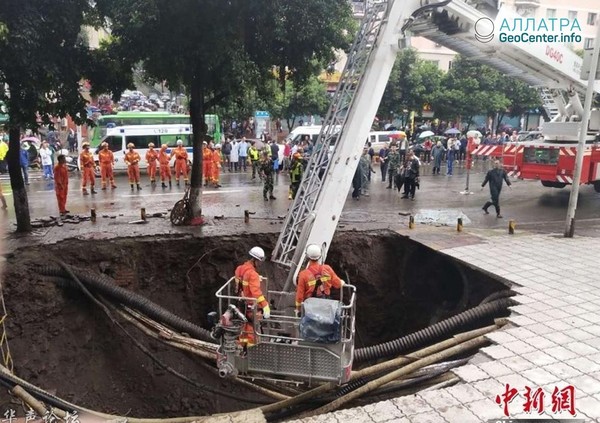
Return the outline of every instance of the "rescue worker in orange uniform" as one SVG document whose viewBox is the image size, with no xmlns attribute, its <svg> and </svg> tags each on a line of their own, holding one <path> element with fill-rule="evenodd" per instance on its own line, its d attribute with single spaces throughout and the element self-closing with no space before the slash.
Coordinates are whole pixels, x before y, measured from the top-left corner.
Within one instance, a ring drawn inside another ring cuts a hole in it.
<svg viewBox="0 0 600 423">
<path fill-rule="evenodd" d="M 212 160 L 212 165 L 211 180 L 215 188 L 219 188 L 222 186 L 219 184 L 220 176 L 220 171 L 222 164 L 221 145 L 217 144 L 212 152 L 211 156 Z"/>
<path fill-rule="evenodd" d="M 235 271 L 235 278 L 237 285 L 238 296 L 256 299 L 258 315 L 266 319 L 270 318 L 270 306 L 262 292 L 261 287 L 261 278 L 257 270 L 260 263 L 265 260 L 265 254 L 262 248 L 255 246 L 249 251 L 250 259 L 237 267 Z M 240 344 L 244 347 L 255 345 L 256 341 L 253 326 L 253 321 L 254 317 L 253 308 L 254 304 L 249 302 L 246 306 L 245 314 L 248 320 L 244 327 L 240 336 Z"/>
<path fill-rule="evenodd" d="M 89 195 L 87 188 L 87 183 L 89 182 L 91 190 L 91 194 L 95 194 L 98 193 L 94 190 L 95 182 L 95 175 L 94 170 L 95 164 L 93 154 L 89 150 L 90 145 L 87 141 L 82 144 L 83 151 L 80 154 L 80 166 L 83 170 L 83 177 L 82 190 L 84 195 Z"/>
<path fill-rule="evenodd" d="M 147 161 L 148 165 L 147 171 L 150 178 L 151 185 L 155 186 L 155 179 L 157 167 L 158 153 L 154 148 L 154 144 L 149 142 L 148 146 L 148 150 L 145 156 L 145 160 Z"/>
<path fill-rule="evenodd" d="M 114 163 L 114 157 L 113 152 L 109 150 L 109 146 L 107 142 L 103 142 L 101 145 L 102 148 L 98 154 L 100 167 L 101 175 L 102 190 L 106 190 L 107 186 L 107 182 L 110 182 L 111 186 L 113 189 L 117 188 L 114 181 L 113 169 Z"/>
<path fill-rule="evenodd" d="M 162 188 L 166 188 L 168 186 L 164 182 L 168 179 L 169 187 L 170 189 L 172 185 L 171 171 L 170 168 L 170 157 L 167 151 L 168 146 L 164 143 L 161 147 L 158 157 L 160 168 L 160 175 L 162 186 Z"/>
<path fill-rule="evenodd" d="M 212 182 L 212 173 L 213 161 L 212 156 L 213 152 L 210 147 L 205 140 L 203 143 L 203 165 L 202 165 L 204 181 L 204 186 L 206 186 Z"/>
<path fill-rule="evenodd" d="M 54 168 L 54 179 L 55 191 L 57 199 L 59 209 L 59 213 L 62 215 L 69 213 L 66 209 L 66 203 L 68 191 L 68 169 L 66 165 L 66 157 L 62 154 L 57 157 L 57 164 Z"/>
<path fill-rule="evenodd" d="M 141 159 L 140 155 L 134 149 L 134 144 L 132 143 L 127 144 L 128 151 L 125 155 L 124 159 L 125 163 L 128 167 L 127 171 L 130 185 L 133 192 L 134 188 L 134 184 L 135 182 L 138 191 L 142 189 L 140 186 L 140 176 L 139 163 Z"/>
<path fill-rule="evenodd" d="M 308 298 L 312 297 L 323 298 L 329 298 L 331 294 L 331 288 L 341 289 L 345 283 L 333 270 L 329 265 L 318 263 L 322 256 L 322 249 L 318 245 L 312 244 L 307 246 L 306 251 L 306 255 L 309 260 L 308 266 L 298 274 L 296 298 L 295 302 L 296 308 L 296 314 L 299 315 L 302 303 Z"/>
<path fill-rule="evenodd" d="M 175 174 L 177 186 L 179 186 L 179 179 L 182 174 L 183 176 L 186 187 L 189 184 L 188 179 L 188 168 L 187 163 L 188 159 L 188 155 L 186 150 L 183 146 L 183 140 L 177 140 L 177 148 L 173 149 L 171 153 L 170 158 L 175 157 Z"/>
</svg>

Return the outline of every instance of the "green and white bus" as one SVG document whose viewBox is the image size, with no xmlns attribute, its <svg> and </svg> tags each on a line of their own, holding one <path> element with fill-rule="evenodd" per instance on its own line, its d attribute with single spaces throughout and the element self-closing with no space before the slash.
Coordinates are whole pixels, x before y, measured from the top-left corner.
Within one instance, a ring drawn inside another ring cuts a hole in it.
<svg viewBox="0 0 600 423">
<path fill-rule="evenodd" d="M 119 112 L 113 115 L 104 115 L 99 117 L 95 127 L 90 128 L 89 141 L 92 148 L 99 146 L 103 137 L 107 136 L 107 128 L 142 125 L 171 125 L 175 124 L 182 125 L 191 125 L 190 116 L 185 114 L 176 114 L 165 112 L 146 112 L 132 111 L 130 112 Z M 221 125 L 218 115 L 205 115 L 205 120 L 208 127 L 207 133 L 218 143 L 221 139 Z"/>
</svg>

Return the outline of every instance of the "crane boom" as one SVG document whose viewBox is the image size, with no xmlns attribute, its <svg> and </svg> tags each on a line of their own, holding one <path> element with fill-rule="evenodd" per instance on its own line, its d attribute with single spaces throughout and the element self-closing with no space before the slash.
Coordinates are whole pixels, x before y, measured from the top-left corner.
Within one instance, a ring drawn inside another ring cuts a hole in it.
<svg viewBox="0 0 600 423">
<path fill-rule="evenodd" d="M 579 97 L 585 93 L 587 82 L 580 79 L 581 59 L 565 45 L 557 43 L 549 44 L 503 43 L 496 36 L 489 42 L 480 42 L 474 29 L 491 32 L 500 27 L 504 19 L 520 18 L 503 7 L 496 13 L 485 14 L 477 8 L 477 1 L 459 0 L 447 0 L 436 2 L 428 0 L 383 0 L 369 2 L 361 27 L 353 45 L 306 171 L 273 253 L 272 260 L 291 268 L 284 290 L 289 290 L 304 260 L 304 251 L 307 244 L 321 245 L 325 257 L 340 217 L 366 139 L 392 70 L 398 51 L 410 44 L 407 34 L 424 37 L 474 60 L 481 61 L 508 76 L 516 77 L 539 90 L 546 110 L 554 123 L 572 124 L 582 114 L 583 108 Z M 593 88 L 600 94 L 600 81 Z M 485 7 L 489 6 L 491 0 L 486 0 Z M 559 125 L 553 129 L 560 131 Z"/>
</svg>

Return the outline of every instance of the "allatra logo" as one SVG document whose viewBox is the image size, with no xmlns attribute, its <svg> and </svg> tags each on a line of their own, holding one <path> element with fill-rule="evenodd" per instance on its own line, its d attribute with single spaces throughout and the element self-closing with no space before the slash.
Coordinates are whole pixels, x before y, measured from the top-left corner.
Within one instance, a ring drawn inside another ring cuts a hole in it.
<svg viewBox="0 0 600 423">
<path fill-rule="evenodd" d="M 480 42 L 485 43 L 489 43 L 494 37 L 494 25 L 493 21 L 488 17 L 478 19 L 476 23 L 474 28 L 475 32 L 475 38 Z"/>
</svg>

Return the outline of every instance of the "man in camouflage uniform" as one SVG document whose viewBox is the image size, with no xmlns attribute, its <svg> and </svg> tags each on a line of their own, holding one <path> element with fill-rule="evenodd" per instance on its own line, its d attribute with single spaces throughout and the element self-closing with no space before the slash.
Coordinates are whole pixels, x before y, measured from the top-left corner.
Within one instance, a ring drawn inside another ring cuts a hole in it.
<svg viewBox="0 0 600 423">
<path fill-rule="evenodd" d="M 261 159 L 258 165 L 259 175 L 264 181 L 263 194 L 264 200 L 268 201 L 269 199 L 274 200 L 277 198 L 273 196 L 273 173 L 274 171 L 272 162 L 267 151 L 263 151 Z"/>
<path fill-rule="evenodd" d="M 391 150 L 388 155 L 388 171 L 389 181 L 387 189 L 392 189 L 392 184 L 394 184 L 394 179 L 398 172 L 398 169 L 401 163 L 400 160 L 400 154 L 398 153 L 398 149 L 397 145 L 392 145 Z"/>
</svg>

